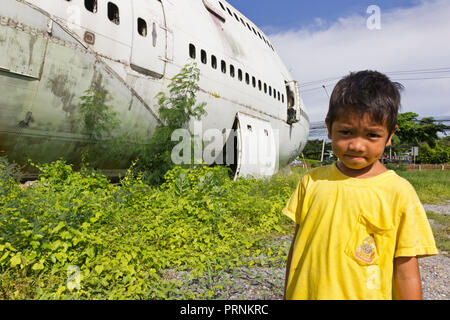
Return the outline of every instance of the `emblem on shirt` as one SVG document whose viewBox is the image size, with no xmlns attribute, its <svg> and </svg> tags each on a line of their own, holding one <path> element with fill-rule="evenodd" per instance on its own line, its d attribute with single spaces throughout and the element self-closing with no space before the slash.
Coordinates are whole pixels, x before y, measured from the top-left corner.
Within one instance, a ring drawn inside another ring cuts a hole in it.
<svg viewBox="0 0 450 320">
<path fill-rule="evenodd" d="M 356 251 L 356 258 L 367 263 L 371 263 L 374 259 L 375 255 L 375 248 L 376 250 L 374 238 L 371 236 L 367 236 L 357 248 Z"/>
</svg>

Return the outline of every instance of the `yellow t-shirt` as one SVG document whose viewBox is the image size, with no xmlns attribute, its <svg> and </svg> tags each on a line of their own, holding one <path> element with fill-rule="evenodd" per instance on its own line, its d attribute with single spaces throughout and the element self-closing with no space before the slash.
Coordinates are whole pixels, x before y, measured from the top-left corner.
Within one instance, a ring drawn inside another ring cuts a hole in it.
<svg viewBox="0 0 450 320">
<path fill-rule="evenodd" d="M 363 179 L 353 178 L 343 175 L 334 164 L 312 170 L 302 178 L 286 206 L 282 212 L 300 226 L 295 240 L 286 293 L 286 299 L 340 299 L 392 299 L 393 258 L 403 256 L 422 256 L 438 254 L 430 226 L 423 207 L 412 185 L 391 170 L 374 177 Z"/>
</svg>

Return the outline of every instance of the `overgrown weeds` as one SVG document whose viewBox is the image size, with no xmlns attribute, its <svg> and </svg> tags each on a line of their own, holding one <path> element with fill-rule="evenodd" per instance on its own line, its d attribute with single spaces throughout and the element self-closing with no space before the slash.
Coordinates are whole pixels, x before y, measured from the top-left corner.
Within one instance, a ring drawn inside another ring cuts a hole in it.
<svg viewBox="0 0 450 320">
<path fill-rule="evenodd" d="M 0 199 L 0 297 L 4 299 L 138 299 L 211 298 L 223 283 L 212 281 L 221 272 L 240 266 L 283 261 L 286 254 L 283 250 L 274 252 L 265 246 L 269 235 L 291 233 L 291 222 L 280 213 L 295 186 L 294 182 L 279 175 L 267 180 L 248 180 L 232 181 L 224 167 L 210 167 L 174 168 L 166 173 L 164 184 L 159 187 L 150 186 L 143 181 L 142 175 L 132 167 L 119 185 L 111 185 L 107 178 L 95 171 L 84 168 L 77 172 L 62 160 L 47 165 L 34 165 L 41 171 L 38 182 L 25 189 L 12 179 L 2 175 Z M 168 269 L 187 273 L 191 280 L 205 277 L 210 280 L 208 290 L 196 291 L 174 279 L 164 279 Z M 76 270 L 75 275 L 69 274 L 69 270 Z"/>
<path fill-rule="evenodd" d="M 162 124 L 158 125 L 149 142 L 139 147 L 138 156 L 137 168 L 143 172 L 143 178 L 145 182 L 154 185 L 159 185 L 164 182 L 164 174 L 175 166 L 171 157 L 171 153 L 178 142 L 172 141 L 172 135 L 175 130 L 182 129 L 187 129 L 190 120 L 195 119 L 200 120 L 206 113 L 205 109 L 206 103 L 197 104 L 196 97 L 198 90 L 197 84 L 200 77 L 200 71 L 195 63 L 185 65 L 176 76 L 173 77 L 168 87 L 169 93 L 160 92 L 156 97 L 158 103 L 157 105 Z M 187 166 L 195 161 L 191 161 Z"/>
<path fill-rule="evenodd" d="M 10 165 L 3 159 L 0 172 L 0 299 L 209 299 L 220 298 L 234 270 L 257 266 L 278 267 L 286 262 L 286 246 L 271 245 L 271 239 L 285 235 L 292 235 L 293 225 L 281 212 L 304 171 L 296 168 L 289 174 L 282 172 L 268 179 L 230 180 L 226 168 L 197 166 L 189 168 L 176 167 L 166 173 L 164 183 L 158 187 L 146 184 L 141 173 L 132 166 L 119 185 L 110 184 L 106 177 L 91 169 L 84 167 L 78 172 L 62 161 L 36 166 L 40 172 L 39 181 L 25 189 L 6 172 Z M 419 196 L 423 197 L 423 187 L 417 187 Z M 197 289 L 196 284 L 206 287 Z"/>
</svg>

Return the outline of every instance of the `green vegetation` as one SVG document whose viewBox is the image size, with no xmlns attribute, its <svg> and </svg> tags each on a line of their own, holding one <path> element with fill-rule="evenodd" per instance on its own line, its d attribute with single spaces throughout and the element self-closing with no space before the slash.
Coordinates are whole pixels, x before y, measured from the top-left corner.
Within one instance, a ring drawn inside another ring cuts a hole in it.
<svg viewBox="0 0 450 320">
<path fill-rule="evenodd" d="M 82 131 L 88 134 L 91 139 L 95 140 L 99 140 L 110 137 L 112 135 L 112 131 L 119 126 L 120 122 L 117 118 L 117 113 L 112 110 L 112 107 L 105 104 L 106 96 L 104 93 L 98 92 L 92 89 L 88 89 L 80 99 L 81 101 L 78 123 Z"/>
<path fill-rule="evenodd" d="M 414 187 L 420 199 L 424 203 L 440 203 L 449 199 L 450 191 L 450 173 L 448 170 L 438 171 L 440 170 L 432 171 L 411 171 L 397 170 L 396 172 L 401 176 L 408 180 Z"/>
<path fill-rule="evenodd" d="M 240 266 L 280 264 L 286 259 L 287 251 L 283 248 L 266 247 L 266 243 L 275 235 L 292 234 L 292 224 L 281 212 L 302 173 L 298 172 L 288 177 L 279 174 L 268 180 L 248 180 L 232 181 L 224 167 L 196 167 L 185 169 L 176 167 L 166 173 L 164 183 L 159 187 L 152 187 L 144 183 L 132 167 L 119 185 L 112 185 L 103 175 L 84 167 L 78 173 L 62 161 L 37 166 L 40 171 L 40 179 L 30 187 L 24 188 L 7 174 L 3 174 L 8 168 L 5 161 L 0 166 L 0 280 L 0 299 L 150 299 L 211 298 L 222 284 L 216 283 L 205 289 L 203 296 L 195 296 L 190 287 L 167 276 L 172 273 L 187 271 L 191 279 L 222 272 Z M 79 270 L 80 287 L 68 279 L 70 270 Z"/>
<path fill-rule="evenodd" d="M 422 163 L 427 163 L 440 164 L 450 162 L 450 146 L 447 139 L 438 137 L 438 133 L 444 133 L 450 128 L 442 123 L 435 123 L 434 118 L 430 117 L 424 118 L 420 120 L 417 119 L 419 115 L 411 112 L 399 114 L 398 119 L 399 128 L 392 141 L 393 145 L 393 151 L 397 152 L 401 152 L 414 146 L 419 146 L 419 152 L 418 161 Z"/>
<path fill-rule="evenodd" d="M 144 173 L 143 180 L 151 185 L 160 185 L 164 180 L 164 174 L 174 167 L 171 157 L 171 152 L 178 143 L 178 141 L 171 141 L 172 134 L 175 130 L 187 127 L 190 120 L 195 119 L 200 120 L 202 116 L 206 114 L 205 107 L 206 103 L 196 104 L 196 94 L 198 90 L 197 83 L 200 76 L 200 72 L 195 63 L 187 65 L 182 68 L 179 74 L 172 78 L 169 86 L 169 95 L 160 92 L 156 97 L 158 100 L 158 108 L 161 119 L 163 123 L 157 127 L 149 143 L 142 146 L 138 154 L 137 168 Z"/>
<path fill-rule="evenodd" d="M 438 133 L 445 133 L 445 130 L 450 128 L 441 123 L 435 123 L 434 117 L 428 117 L 418 120 L 418 114 L 410 112 L 398 114 L 398 124 L 399 128 L 396 133 L 398 140 L 394 141 L 395 142 L 404 144 L 417 145 L 425 143 L 431 147 L 435 147 L 439 139 L 438 137 Z"/>
<path fill-rule="evenodd" d="M 171 151 L 178 142 L 170 140 L 175 129 L 187 129 L 190 119 L 199 119 L 206 114 L 205 107 L 206 103 L 196 104 L 197 85 L 200 75 L 200 71 L 195 63 L 185 65 L 177 75 L 173 77 L 168 87 L 169 91 L 168 95 L 162 92 L 155 97 L 161 121 L 149 139 L 132 137 L 127 131 L 120 128 L 121 122 L 114 107 L 106 103 L 108 97 L 104 92 L 88 89 L 80 99 L 81 103 L 78 116 L 75 123 L 79 130 L 88 136 L 90 140 L 79 147 L 81 158 L 93 168 L 105 167 L 114 169 L 121 165 L 128 164 L 134 161 L 137 169 L 143 173 L 143 178 L 145 182 L 155 186 L 163 183 L 165 173 L 174 167 L 171 157 Z"/>
<path fill-rule="evenodd" d="M 418 160 L 422 163 L 427 163 L 442 164 L 450 162 L 450 145 L 444 143 L 443 140 L 439 140 L 434 148 L 432 148 L 425 144 L 421 148 L 419 154 Z"/>
<path fill-rule="evenodd" d="M 121 123 L 118 113 L 115 111 L 113 106 L 106 104 L 108 98 L 107 94 L 95 90 L 91 88 L 85 91 L 83 96 L 79 98 L 81 102 L 78 115 L 75 121 L 76 126 L 80 132 L 88 136 L 88 141 L 81 143 L 78 148 L 80 156 L 80 161 L 89 162 L 93 168 L 100 167 L 109 167 L 113 168 L 130 163 L 136 156 L 136 151 L 139 147 L 137 141 L 128 136 L 128 133 L 120 133 L 121 129 L 120 127 Z"/>
<path fill-rule="evenodd" d="M 319 140 L 317 139 L 315 140 L 308 140 L 306 145 L 303 151 L 303 154 L 305 158 L 307 163 L 311 163 L 314 167 L 320 165 L 321 153 L 322 155 L 323 140 Z M 332 142 L 326 142 L 325 144 L 324 151 L 326 154 L 324 155 L 324 159 L 326 158 L 328 153 L 327 150 L 332 150 L 331 143 Z M 327 161 L 333 161 L 337 160 L 337 159 L 334 155 Z"/>
<path fill-rule="evenodd" d="M 291 176 L 281 172 L 267 180 L 230 180 L 226 168 L 200 166 L 189 168 L 176 167 L 166 173 L 164 183 L 156 188 L 143 182 L 142 176 L 132 166 L 119 185 L 112 185 L 105 176 L 84 166 L 78 173 L 62 161 L 44 165 L 35 165 L 40 171 L 40 179 L 26 189 L 13 179 L 13 167 L 4 159 L 0 160 L 0 299 L 211 299 L 228 284 L 216 280 L 225 272 L 233 272 L 237 267 L 278 266 L 286 261 L 288 247 L 269 245 L 279 235 L 292 235 L 293 223 L 281 211 L 305 171 L 293 167 Z M 443 201 L 449 194 L 448 172 L 399 172 L 414 185 L 422 201 Z M 434 230 L 439 249 L 448 248 L 448 217 L 437 216 L 430 213 L 429 217 L 438 221 L 445 219 L 446 229 Z M 200 283 L 205 286 L 203 291 L 192 285 L 197 279 L 211 279 Z M 72 270 L 79 271 L 78 278 L 73 278 Z"/>
</svg>

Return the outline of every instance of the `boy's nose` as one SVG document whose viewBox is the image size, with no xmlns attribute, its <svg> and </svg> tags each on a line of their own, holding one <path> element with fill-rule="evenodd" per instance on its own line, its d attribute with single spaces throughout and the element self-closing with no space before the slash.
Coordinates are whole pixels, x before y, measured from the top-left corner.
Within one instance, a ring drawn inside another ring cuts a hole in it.
<svg viewBox="0 0 450 320">
<path fill-rule="evenodd" d="M 348 145 L 348 149 L 351 151 L 358 152 L 364 152 L 365 150 L 365 146 L 363 142 L 359 139 L 357 138 L 352 140 L 351 140 Z"/>
</svg>

